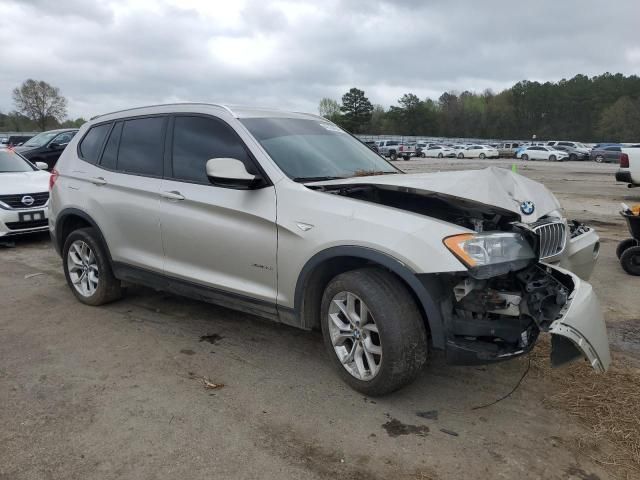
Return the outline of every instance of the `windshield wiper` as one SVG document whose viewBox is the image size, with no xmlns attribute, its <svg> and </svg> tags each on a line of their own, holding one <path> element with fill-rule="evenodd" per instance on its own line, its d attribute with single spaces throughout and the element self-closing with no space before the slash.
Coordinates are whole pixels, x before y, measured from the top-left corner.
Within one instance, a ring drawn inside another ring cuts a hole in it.
<svg viewBox="0 0 640 480">
<path fill-rule="evenodd" d="M 347 177 L 333 176 L 318 176 L 316 177 L 297 177 L 293 178 L 293 181 L 298 182 L 304 183 L 308 182 L 327 181 L 332 180 L 343 179 Z"/>
</svg>

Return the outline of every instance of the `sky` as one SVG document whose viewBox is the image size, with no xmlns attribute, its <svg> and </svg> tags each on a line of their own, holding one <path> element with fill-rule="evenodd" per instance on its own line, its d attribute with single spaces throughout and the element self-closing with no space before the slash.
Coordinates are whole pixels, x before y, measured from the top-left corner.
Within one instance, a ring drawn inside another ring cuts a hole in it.
<svg viewBox="0 0 640 480">
<path fill-rule="evenodd" d="M 372 103 L 389 107 L 405 93 L 436 99 L 445 91 L 482 91 L 488 88 L 498 92 L 520 80 L 555 81 L 582 73 L 590 76 L 605 73 L 640 74 L 640 0 L 508 0 L 293 0 L 0 0 L 0 113 L 14 109 L 11 91 L 27 78 L 41 79 L 59 88 L 68 101 L 68 118 L 88 117 L 124 108 L 181 101 L 197 101 L 275 107 L 316 113 L 321 97 L 339 99 L 352 86 L 363 89 Z"/>
</svg>

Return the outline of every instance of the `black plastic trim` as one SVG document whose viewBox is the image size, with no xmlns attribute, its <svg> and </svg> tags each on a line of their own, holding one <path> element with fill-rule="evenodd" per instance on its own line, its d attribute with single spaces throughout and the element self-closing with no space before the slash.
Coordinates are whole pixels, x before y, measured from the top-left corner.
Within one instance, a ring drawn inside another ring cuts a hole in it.
<svg viewBox="0 0 640 480">
<path fill-rule="evenodd" d="M 622 170 L 620 170 L 616 172 L 615 177 L 616 181 L 623 182 L 631 184 L 633 183 L 630 171 Z"/>
<path fill-rule="evenodd" d="M 339 246 L 329 248 L 318 253 L 308 260 L 300 272 L 295 289 L 294 305 L 295 314 L 301 324 L 305 325 L 302 317 L 303 298 L 307 280 L 314 269 L 327 260 L 338 257 L 353 257 L 365 259 L 386 268 L 397 275 L 406 282 L 418 299 L 427 317 L 434 348 L 445 349 L 445 333 L 441 313 L 432 295 L 414 272 L 400 261 L 384 253 L 369 248 L 357 246 Z"/>
</svg>

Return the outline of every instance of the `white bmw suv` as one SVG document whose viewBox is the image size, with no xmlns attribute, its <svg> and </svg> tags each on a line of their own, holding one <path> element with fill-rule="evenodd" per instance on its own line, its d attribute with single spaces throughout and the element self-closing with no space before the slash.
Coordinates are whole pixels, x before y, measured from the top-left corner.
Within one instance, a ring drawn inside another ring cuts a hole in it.
<svg viewBox="0 0 640 480">
<path fill-rule="evenodd" d="M 449 363 L 474 364 L 504 360 L 529 352 L 542 331 L 552 334 L 552 362 L 558 365 L 583 356 L 599 372 L 607 369 L 610 359 L 606 330 L 598 301 L 587 279 L 598 255 L 599 238 L 593 229 L 564 219 L 558 200 L 542 185 L 504 169 L 406 175 L 336 125 L 314 115 L 203 104 L 174 104 L 128 110 L 100 116 L 85 124 L 66 149 L 52 173 L 49 227 L 71 290 L 82 303 L 100 305 L 121 297 L 121 282 L 133 282 L 231 307 L 304 329 L 321 328 L 329 356 L 346 383 L 368 395 L 380 395 L 397 389 L 414 379 L 427 360 L 429 348 L 444 350 Z"/>
</svg>

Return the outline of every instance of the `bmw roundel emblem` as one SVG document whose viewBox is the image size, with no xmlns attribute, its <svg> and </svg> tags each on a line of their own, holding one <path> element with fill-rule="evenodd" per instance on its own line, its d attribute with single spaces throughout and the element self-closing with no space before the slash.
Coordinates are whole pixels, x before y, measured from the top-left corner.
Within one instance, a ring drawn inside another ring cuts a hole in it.
<svg viewBox="0 0 640 480">
<path fill-rule="evenodd" d="M 520 205 L 520 209 L 523 214 L 527 215 L 531 215 L 535 210 L 535 204 L 531 201 L 523 201 Z"/>
</svg>

